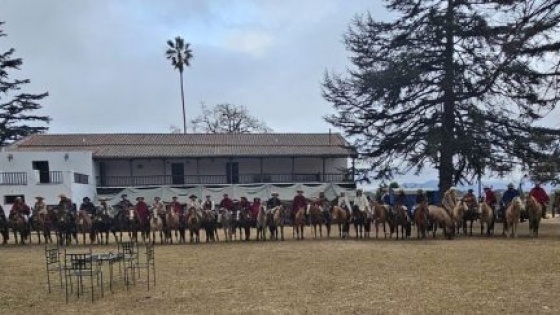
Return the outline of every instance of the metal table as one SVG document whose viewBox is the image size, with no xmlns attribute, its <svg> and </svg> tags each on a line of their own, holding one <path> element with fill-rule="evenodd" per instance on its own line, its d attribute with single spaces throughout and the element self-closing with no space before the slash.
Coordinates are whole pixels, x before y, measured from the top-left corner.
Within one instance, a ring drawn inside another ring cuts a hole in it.
<svg viewBox="0 0 560 315">
<path fill-rule="evenodd" d="M 100 265 L 104 264 L 108 264 L 109 266 L 110 291 L 113 293 L 113 266 L 124 258 L 123 255 L 118 254 L 114 253 L 100 253 L 98 254 L 92 254 L 91 258 L 92 258 L 93 262 L 95 262 Z"/>
</svg>

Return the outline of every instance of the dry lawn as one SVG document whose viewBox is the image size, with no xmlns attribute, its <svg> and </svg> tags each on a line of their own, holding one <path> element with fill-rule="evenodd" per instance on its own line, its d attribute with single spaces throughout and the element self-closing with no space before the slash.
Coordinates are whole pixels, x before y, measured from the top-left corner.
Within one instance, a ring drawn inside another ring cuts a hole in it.
<svg viewBox="0 0 560 315">
<path fill-rule="evenodd" d="M 437 314 L 560 313 L 560 275 L 557 271 L 560 253 L 560 221 L 548 218 L 541 227 L 541 236 L 537 239 L 528 238 L 527 223 L 522 224 L 519 238 L 514 240 L 500 237 L 459 237 L 451 241 L 441 239 L 420 241 L 372 240 L 363 241 L 330 239 L 297 241 L 291 239 L 291 228 L 286 229 L 289 239 L 284 242 L 261 242 L 163 246 L 156 247 L 157 271 L 157 286 L 148 291 L 145 285 L 138 285 L 129 292 L 119 283 L 114 294 L 106 292 L 106 296 L 92 303 L 86 296 L 78 300 L 74 297 L 68 305 L 64 300 L 64 294 L 57 290 L 52 294 L 47 294 L 43 248 L 37 245 L 18 247 L 11 245 L 0 248 L 0 314 L 298 314 L 312 313 L 323 314 L 419 314 L 426 313 Z M 105 252 L 115 248 L 110 245 L 105 247 L 94 247 L 94 251 Z M 76 247 L 73 251 L 83 251 L 87 247 Z"/>
</svg>

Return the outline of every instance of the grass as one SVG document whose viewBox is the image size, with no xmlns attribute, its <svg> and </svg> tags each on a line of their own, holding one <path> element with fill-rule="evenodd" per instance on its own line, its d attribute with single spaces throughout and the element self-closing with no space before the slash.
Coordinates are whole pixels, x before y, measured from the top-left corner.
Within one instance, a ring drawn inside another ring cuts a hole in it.
<svg viewBox="0 0 560 315">
<path fill-rule="evenodd" d="M 519 239 L 507 239 L 500 237 L 459 237 L 451 241 L 440 239 L 398 241 L 394 240 L 368 240 L 364 241 L 331 239 L 295 241 L 291 239 L 291 228 L 286 229 L 289 239 L 284 242 L 238 242 L 233 244 L 165 245 L 156 247 L 157 286 L 149 291 L 140 283 L 129 292 L 120 284 L 113 295 L 107 291 L 105 297 L 92 303 L 87 297 L 65 303 L 64 294 L 57 290 L 52 295 L 47 293 L 44 266 L 43 247 L 36 245 L 0 247 L 0 314 L 171 314 L 373 314 L 439 314 L 560 313 L 560 275 L 557 270 L 560 255 L 560 222 L 556 218 L 543 221 L 540 238 L 534 239 L 528 238 L 527 223 L 521 224 Z M 93 251 L 105 252 L 115 248 L 113 244 L 105 247 L 94 246 Z M 87 247 L 79 246 L 72 251 L 83 251 Z M 496 229 L 501 233 L 501 226 Z"/>
</svg>

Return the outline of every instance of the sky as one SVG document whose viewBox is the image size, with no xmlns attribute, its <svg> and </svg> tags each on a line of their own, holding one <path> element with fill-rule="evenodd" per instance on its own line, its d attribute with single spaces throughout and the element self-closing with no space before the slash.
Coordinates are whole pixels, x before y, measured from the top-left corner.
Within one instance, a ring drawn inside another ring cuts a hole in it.
<svg viewBox="0 0 560 315">
<path fill-rule="evenodd" d="M 179 75 L 165 58 L 166 41 L 180 35 L 191 44 L 194 56 L 191 67 L 185 71 L 185 89 L 187 121 L 200 113 L 200 104 L 232 103 L 246 106 L 253 115 L 262 120 L 276 132 L 328 132 L 332 127 L 323 120 L 323 116 L 332 112 L 332 106 L 321 97 L 321 82 L 325 71 L 343 71 L 349 64 L 348 56 L 341 38 L 355 15 L 368 12 L 383 20 L 389 16 L 381 1 L 367 0 L 243 0 L 166 0 L 160 1 L 138 0 L 51 0 L 1 0 L 0 21 L 5 21 L 4 30 L 8 36 L 0 39 L 0 52 L 15 47 L 17 56 L 23 58 L 24 64 L 16 77 L 32 79 L 25 92 L 49 92 L 49 97 L 42 102 L 44 108 L 42 112 L 51 116 L 50 133 L 77 133 L 170 132 L 170 125 L 182 126 Z M 437 177 L 435 170 L 428 170 L 418 177 L 412 175 L 396 178 L 400 181 L 422 182 Z"/>
</svg>

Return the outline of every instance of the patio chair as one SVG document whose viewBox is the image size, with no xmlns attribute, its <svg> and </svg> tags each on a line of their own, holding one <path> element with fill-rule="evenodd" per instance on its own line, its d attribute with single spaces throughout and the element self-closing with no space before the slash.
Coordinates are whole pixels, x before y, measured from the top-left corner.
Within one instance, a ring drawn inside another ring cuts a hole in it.
<svg viewBox="0 0 560 315">
<path fill-rule="evenodd" d="M 136 284 L 136 274 L 138 271 L 138 276 L 140 276 L 140 270 L 145 269 L 147 276 L 147 285 L 148 291 L 150 288 L 150 274 L 152 274 L 153 284 L 155 288 L 156 282 L 155 254 L 154 245 L 152 244 L 148 244 L 145 246 L 145 250 L 142 261 L 140 258 L 137 262 L 130 265 L 126 268 L 125 274 L 128 274 L 128 270 L 131 270 L 133 284 Z M 127 280 L 127 291 L 129 287 L 129 282 Z"/>
<path fill-rule="evenodd" d="M 100 266 L 94 263 L 91 251 L 89 253 L 73 254 L 65 254 L 65 280 L 66 285 L 65 287 L 66 301 L 68 304 L 68 288 L 70 285 L 70 292 L 73 293 L 73 283 L 72 279 L 76 277 L 77 283 L 77 297 L 84 293 L 84 277 L 90 277 L 90 284 L 92 303 L 94 300 L 94 277 L 96 278 L 97 286 L 101 288 L 101 296 L 104 297 L 103 280 L 103 274 Z"/>
<path fill-rule="evenodd" d="M 127 266 L 129 266 L 138 262 L 139 253 L 138 252 L 138 246 L 136 242 L 129 241 L 129 242 L 117 242 L 118 248 L 117 255 L 122 258 L 119 261 L 119 275 L 122 276 L 123 269 L 125 272 L 125 282 L 128 282 L 126 270 Z"/>
<path fill-rule="evenodd" d="M 63 273 L 65 269 L 65 264 L 62 263 L 61 256 L 66 253 L 66 249 L 64 247 L 64 252 L 62 252 L 62 248 L 57 246 L 55 247 L 50 247 L 46 245 L 44 250 L 46 262 L 46 272 L 47 276 L 48 292 L 50 293 L 52 292 L 51 287 L 51 275 L 57 273 L 58 273 L 58 276 L 60 284 L 61 291 L 63 287 Z"/>
</svg>

